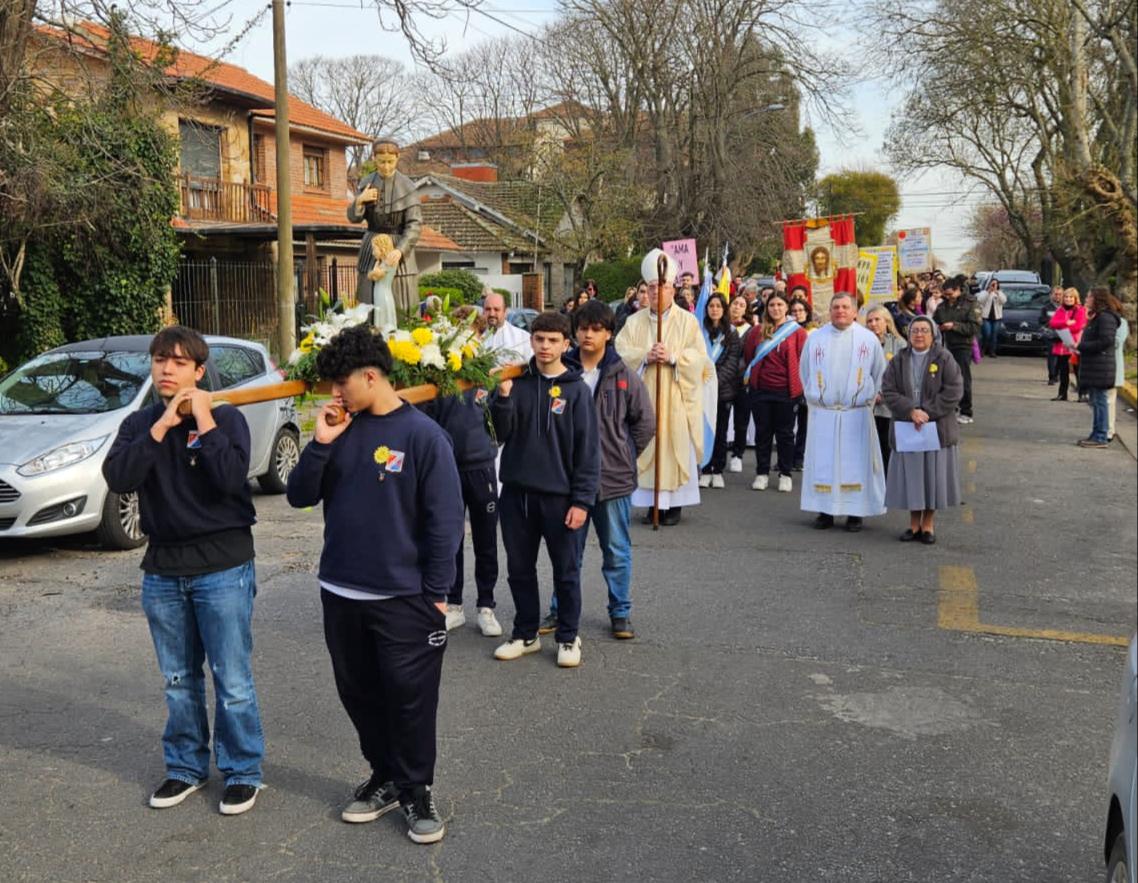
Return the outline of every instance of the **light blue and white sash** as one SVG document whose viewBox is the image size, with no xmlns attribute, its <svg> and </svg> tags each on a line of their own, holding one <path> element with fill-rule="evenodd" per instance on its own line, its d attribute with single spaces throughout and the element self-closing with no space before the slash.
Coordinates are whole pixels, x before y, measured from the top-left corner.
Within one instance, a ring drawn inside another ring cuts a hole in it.
<svg viewBox="0 0 1138 883">
<path fill-rule="evenodd" d="M 788 319 L 777 328 L 773 335 L 760 344 L 753 358 L 745 370 L 743 380 L 744 385 L 748 384 L 751 373 L 755 366 L 781 343 L 790 337 L 800 327 L 797 322 L 792 319 Z"/>
</svg>

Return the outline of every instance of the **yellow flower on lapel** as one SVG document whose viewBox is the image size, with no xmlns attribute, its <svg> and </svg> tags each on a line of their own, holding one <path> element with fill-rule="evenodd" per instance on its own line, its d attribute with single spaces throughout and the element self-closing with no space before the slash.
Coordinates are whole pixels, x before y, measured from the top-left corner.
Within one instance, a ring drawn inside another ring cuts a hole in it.
<svg viewBox="0 0 1138 883">
<path fill-rule="evenodd" d="M 559 385 L 555 385 L 550 388 L 549 393 L 550 397 L 553 398 L 559 397 L 561 394 L 561 389 Z"/>
<path fill-rule="evenodd" d="M 385 445 L 381 445 L 375 449 L 373 457 L 376 464 L 385 465 L 390 456 L 390 449 Z"/>
<path fill-rule="evenodd" d="M 929 373 L 935 375 L 939 369 L 937 363 L 932 363 L 929 368 Z"/>
</svg>

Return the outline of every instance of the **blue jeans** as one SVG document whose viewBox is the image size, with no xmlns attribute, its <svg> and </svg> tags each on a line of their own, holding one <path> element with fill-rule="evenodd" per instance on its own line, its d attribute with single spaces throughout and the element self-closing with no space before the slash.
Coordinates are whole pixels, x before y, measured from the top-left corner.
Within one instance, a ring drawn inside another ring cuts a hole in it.
<svg viewBox="0 0 1138 883">
<path fill-rule="evenodd" d="M 1093 418 L 1092 431 L 1089 439 L 1101 443 L 1107 443 L 1109 436 L 1109 408 L 1108 389 L 1090 389 L 1089 392 Z"/>
<path fill-rule="evenodd" d="M 985 319 L 982 320 L 981 335 L 981 348 L 984 353 L 995 354 L 998 346 L 1000 329 L 1003 323 L 1002 320 L 992 319 Z"/>
<path fill-rule="evenodd" d="M 579 536 L 579 558 L 583 560 L 589 522 L 593 524 L 603 556 L 602 571 L 608 590 L 608 610 L 610 618 L 628 618 L 631 611 L 630 589 L 632 568 L 632 556 L 630 530 L 631 508 L 630 495 L 600 502 L 595 505 Z M 555 595 L 550 606 L 550 614 L 556 614 L 557 603 Z"/>
<path fill-rule="evenodd" d="M 217 765 L 227 784 L 261 785 L 264 741 L 251 664 L 251 620 L 256 587 L 253 561 L 234 568 L 197 576 L 169 577 L 145 573 L 142 585 L 142 605 L 149 624 L 159 667 L 164 677 L 168 719 L 162 739 L 167 777 L 199 785 L 208 778 L 210 753 L 203 664 L 208 657 L 216 695 L 214 738 Z"/>
</svg>

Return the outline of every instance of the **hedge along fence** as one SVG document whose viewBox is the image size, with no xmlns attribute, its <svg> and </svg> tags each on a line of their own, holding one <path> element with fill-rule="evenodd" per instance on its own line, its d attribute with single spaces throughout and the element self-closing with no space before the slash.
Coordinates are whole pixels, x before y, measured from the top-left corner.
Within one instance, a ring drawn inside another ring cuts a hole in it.
<svg viewBox="0 0 1138 883">
<path fill-rule="evenodd" d="M 451 305 L 456 306 L 463 303 L 470 304 L 475 303 L 482 296 L 483 282 L 477 275 L 463 270 L 444 270 L 439 272 L 420 275 L 418 279 L 418 285 L 420 297 L 426 297 L 428 289 L 435 293 L 443 289 L 459 291 L 459 296 L 451 296 Z"/>
<path fill-rule="evenodd" d="M 593 279 L 596 283 L 599 298 L 607 302 L 622 299 L 627 288 L 636 285 L 641 281 L 640 268 L 640 257 L 626 259 L 600 262 L 587 265 L 583 272 L 583 279 Z"/>
</svg>

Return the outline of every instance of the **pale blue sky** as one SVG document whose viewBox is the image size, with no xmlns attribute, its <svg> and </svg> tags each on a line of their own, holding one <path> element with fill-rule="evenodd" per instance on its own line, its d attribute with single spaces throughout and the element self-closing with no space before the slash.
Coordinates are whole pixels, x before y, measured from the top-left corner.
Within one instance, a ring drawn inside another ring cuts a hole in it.
<svg viewBox="0 0 1138 883">
<path fill-rule="evenodd" d="M 373 53 L 397 58 L 410 65 L 411 58 L 402 34 L 381 29 L 374 5 L 365 0 L 294 0 L 286 11 L 288 56 L 290 63 L 315 54 L 330 56 Z M 953 270 L 969 244 L 963 228 L 970 208 L 982 199 L 965 193 L 965 185 L 949 174 L 926 174 L 919 179 L 902 181 L 903 206 L 894 224 L 899 227 L 932 227 L 934 253 Z M 891 172 L 881 150 L 890 115 L 901 97 L 881 80 L 867 80 L 854 87 L 850 114 L 862 136 L 843 141 L 824 123 L 816 126 L 823 174 L 844 167 L 878 168 Z M 453 13 L 438 21 L 425 21 L 425 32 L 446 38 L 448 51 L 459 51 L 488 37 L 511 33 L 513 28 L 530 33 L 555 15 L 556 0 L 487 0 L 482 8 L 490 15 Z M 272 82 L 272 47 L 271 18 L 267 13 L 226 58 Z M 226 9 L 233 14 L 230 35 L 265 7 L 264 0 L 232 0 Z M 216 51 L 226 41 L 220 40 L 208 47 Z"/>
</svg>

